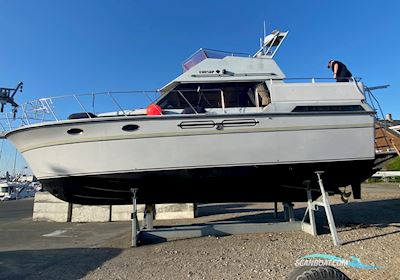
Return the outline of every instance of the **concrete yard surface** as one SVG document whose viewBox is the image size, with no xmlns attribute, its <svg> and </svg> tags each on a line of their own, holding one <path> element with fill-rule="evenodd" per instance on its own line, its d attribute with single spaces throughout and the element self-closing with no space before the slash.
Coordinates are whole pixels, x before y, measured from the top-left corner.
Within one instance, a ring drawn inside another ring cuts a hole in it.
<svg viewBox="0 0 400 280">
<path fill-rule="evenodd" d="M 400 187 L 396 184 L 365 184 L 363 188 L 363 199 L 343 204 L 338 197 L 329 197 L 333 203 L 333 212 L 343 246 L 334 247 L 321 209 L 318 213 L 317 218 L 321 235 L 314 237 L 303 232 L 267 233 L 244 234 L 221 237 L 206 237 L 143 245 L 136 248 L 130 248 L 130 222 L 94 223 L 36 223 L 31 221 L 32 200 L 12 201 L 0 204 L 0 279 L 178 279 L 284 279 L 295 266 L 296 260 L 305 255 L 319 253 L 331 254 L 347 259 L 354 255 L 364 264 L 380 266 L 383 268 L 369 270 L 349 267 L 340 268 L 352 279 L 400 279 L 400 238 Z M 155 221 L 155 226 L 185 225 L 231 221 L 248 221 L 259 222 L 273 218 L 273 203 L 226 203 L 224 204 L 206 204 L 197 206 L 199 217 L 191 220 Z M 295 215 L 299 220 L 304 212 L 305 203 L 295 204 Z M 282 217 L 282 208 L 280 204 L 278 216 Z"/>
<path fill-rule="evenodd" d="M 0 202 L 0 279 L 79 279 L 103 263 L 119 254 L 123 250 L 116 248 L 100 248 L 103 243 L 129 230 L 129 222 L 101 223 L 64 223 L 32 222 L 33 199 Z"/>
</svg>

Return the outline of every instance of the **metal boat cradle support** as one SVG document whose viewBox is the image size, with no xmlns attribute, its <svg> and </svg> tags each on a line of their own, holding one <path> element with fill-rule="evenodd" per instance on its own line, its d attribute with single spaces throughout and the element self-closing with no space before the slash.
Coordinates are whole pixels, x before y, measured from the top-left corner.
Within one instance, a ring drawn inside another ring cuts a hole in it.
<svg viewBox="0 0 400 280">
<path fill-rule="evenodd" d="M 318 211 L 318 206 L 324 207 L 325 212 L 327 220 L 332 237 L 333 244 L 336 246 L 340 245 L 340 241 L 337 234 L 337 231 L 329 200 L 328 198 L 328 194 L 325 190 L 323 183 L 322 176 L 323 172 L 317 170 L 316 174 L 318 178 L 319 187 L 320 187 L 322 201 L 317 200 L 313 201 L 310 188 L 307 189 L 307 195 L 308 199 L 306 211 L 303 218 L 302 223 L 301 221 L 302 230 L 315 236 L 317 235 L 315 213 L 315 211 Z M 310 223 L 305 222 L 307 216 L 308 215 Z"/>
<path fill-rule="evenodd" d="M 310 187 L 304 190 L 307 192 L 308 202 L 302 221 L 296 221 L 294 217 L 293 210 L 294 203 L 288 202 L 283 203 L 285 222 L 277 222 L 253 223 L 249 222 L 231 223 L 212 223 L 200 225 L 178 226 L 158 229 L 153 227 L 154 213 L 155 208 L 154 205 L 146 205 L 144 214 L 143 225 L 141 229 L 138 221 L 137 212 L 137 188 L 131 188 L 132 198 L 132 202 L 131 225 L 132 223 L 131 244 L 132 247 L 137 247 L 141 241 L 160 242 L 171 240 L 194 238 L 208 236 L 225 236 L 235 234 L 254 233 L 277 232 L 301 230 L 314 236 L 318 236 L 315 214 L 318 210 L 318 206 L 324 207 L 327 220 L 332 238 L 333 243 L 336 247 L 341 244 L 339 240 L 335 223 L 327 193 L 324 187 L 322 177 L 323 171 L 316 171 L 321 194 L 322 201 L 312 199 L 311 191 Z M 274 217 L 277 218 L 277 207 L 275 207 Z M 307 216 L 309 220 L 307 223 Z"/>
</svg>

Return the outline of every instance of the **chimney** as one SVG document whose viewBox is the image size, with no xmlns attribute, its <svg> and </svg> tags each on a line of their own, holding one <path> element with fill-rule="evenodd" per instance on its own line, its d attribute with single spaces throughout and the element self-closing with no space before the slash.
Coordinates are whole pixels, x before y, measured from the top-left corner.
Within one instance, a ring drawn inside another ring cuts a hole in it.
<svg viewBox="0 0 400 280">
<path fill-rule="evenodd" d="M 392 114 L 386 114 L 385 119 L 388 121 L 392 122 L 393 121 Z"/>
</svg>

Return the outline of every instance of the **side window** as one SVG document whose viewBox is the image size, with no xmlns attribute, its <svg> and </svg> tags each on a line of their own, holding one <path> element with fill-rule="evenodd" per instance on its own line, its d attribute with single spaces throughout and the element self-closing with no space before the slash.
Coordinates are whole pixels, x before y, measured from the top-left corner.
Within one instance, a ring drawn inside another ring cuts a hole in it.
<svg viewBox="0 0 400 280">
<path fill-rule="evenodd" d="M 230 107 L 253 107 L 255 106 L 254 97 L 254 93 L 251 87 L 241 87 L 239 88 L 226 88 L 224 91 L 225 107 L 229 108 Z"/>
<path fill-rule="evenodd" d="M 270 102 L 270 96 L 264 82 L 258 82 L 256 83 L 228 83 L 220 84 L 216 83 L 210 84 L 198 84 L 182 85 L 169 93 L 161 99 L 158 103 L 163 109 L 183 109 L 189 106 L 188 102 L 193 106 L 200 106 L 206 108 L 222 108 L 221 89 L 223 92 L 225 108 L 244 107 L 256 107 L 255 92 L 258 92 L 259 101 L 258 104 L 261 106 L 267 106 Z"/>
<path fill-rule="evenodd" d="M 221 96 L 220 91 L 216 91 L 212 90 L 213 91 L 200 91 L 199 94 L 199 100 L 197 104 L 195 104 L 205 108 L 221 108 L 222 106 Z"/>
<path fill-rule="evenodd" d="M 258 101 L 259 106 L 267 106 L 270 102 L 270 95 L 268 90 L 264 82 L 259 83 L 248 83 L 238 84 L 233 87 L 226 87 L 224 90 L 225 103 L 226 107 L 256 107 L 257 105 L 255 94 L 257 90 L 259 100 Z"/>
<path fill-rule="evenodd" d="M 162 109 L 172 109 L 179 108 L 179 100 L 177 94 L 174 92 L 170 92 L 159 101 L 158 104 Z"/>
<path fill-rule="evenodd" d="M 329 105 L 320 105 L 318 106 L 297 106 L 291 111 L 294 112 L 344 112 L 362 112 L 366 110 L 361 106 L 359 105 L 337 105 L 333 106 Z"/>
<path fill-rule="evenodd" d="M 183 109 L 191 105 L 194 106 L 200 106 L 206 108 L 221 108 L 222 104 L 221 103 L 221 96 L 220 91 L 205 91 L 185 90 L 180 91 L 174 91 L 169 93 L 163 98 L 160 100 L 159 105 L 164 109 Z"/>
</svg>

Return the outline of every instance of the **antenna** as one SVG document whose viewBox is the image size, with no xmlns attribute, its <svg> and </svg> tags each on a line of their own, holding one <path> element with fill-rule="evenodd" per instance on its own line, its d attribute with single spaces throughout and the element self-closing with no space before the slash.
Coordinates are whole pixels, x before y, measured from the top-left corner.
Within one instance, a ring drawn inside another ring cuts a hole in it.
<svg viewBox="0 0 400 280">
<path fill-rule="evenodd" d="M 264 19 L 263 26 L 263 32 L 264 30 L 263 35 L 263 41 L 264 49 L 263 47 L 264 56 L 266 54 L 265 51 L 265 47 L 264 42 L 266 35 L 266 24 Z"/>
<path fill-rule="evenodd" d="M 266 23 L 264 19 L 263 25 L 263 29 L 264 33 L 263 34 L 265 38 L 266 35 Z"/>
</svg>

